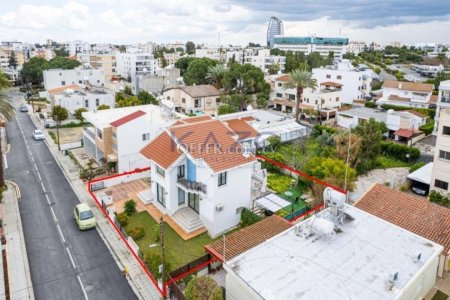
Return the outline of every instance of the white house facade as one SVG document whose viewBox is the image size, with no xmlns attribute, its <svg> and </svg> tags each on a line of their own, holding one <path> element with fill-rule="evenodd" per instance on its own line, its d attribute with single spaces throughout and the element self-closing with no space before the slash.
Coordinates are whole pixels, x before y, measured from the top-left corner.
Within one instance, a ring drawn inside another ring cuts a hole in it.
<svg viewBox="0 0 450 300">
<path fill-rule="evenodd" d="M 389 80 L 385 80 L 383 84 L 382 89 L 382 96 L 377 102 L 378 105 L 387 104 L 399 106 L 406 106 L 420 108 L 429 108 L 433 98 L 432 95 L 433 88 L 433 84 L 420 83 L 412 82 L 405 82 Z"/>
<path fill-rule="evenodd" d="M 86 68 L 81 67 L 73 69 L 55 69 L 43 70 L 44 89 L 49 90 L 64 86 L 75 84 L 83 84 L 102 87 L 105 83 L 105 73 L 103 69 L 99 68 Z"/>
</svg>

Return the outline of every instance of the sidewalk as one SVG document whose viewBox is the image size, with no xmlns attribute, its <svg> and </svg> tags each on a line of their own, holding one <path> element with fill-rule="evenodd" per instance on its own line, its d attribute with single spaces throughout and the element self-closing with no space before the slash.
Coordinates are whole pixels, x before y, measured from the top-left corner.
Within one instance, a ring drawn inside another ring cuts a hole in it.
<svg viewBox="0 0 450 300">
<path fill-rule="evenodd" d="M 17 186 L 11 182 L 6 182 L 7 189 L 4 193 L 4 215 L 3 224 L 4 234 L 6 241 L 6 245 L 3 246 L 6 251 L 9 283 L 9 292 L 11 299 L 34 299 L 33 288 L 29 268 L 25 242 L 23 234 L 21 220 L 18 203 L 20 193 Z"/>
<path fill-rule="evenodd" d="M 101 211 L 97 206 L 88 192 L 85 184 L 79 178 L 79 169 L 71 159 L 60 152 L 52 139 L 45 130 L 43 130 L 45 135 L 45 140 L 52 154 L 65 175 L 69 183 L 81 202 L 88 203 L 92 209 L 97 220 L 97 228 L 99 233 L 112 255 L 121 270 L 127 269 L 128 273 L 128 280 L 130 285 L 136 294 L 141 299 L 162 299 L 158 291 L 131 253 L 125 244 Z M 43 125 L 39 119 L 34 115 L 30 114 L 31 119 L 38 129 L 43 129 Z"/>
</svg>

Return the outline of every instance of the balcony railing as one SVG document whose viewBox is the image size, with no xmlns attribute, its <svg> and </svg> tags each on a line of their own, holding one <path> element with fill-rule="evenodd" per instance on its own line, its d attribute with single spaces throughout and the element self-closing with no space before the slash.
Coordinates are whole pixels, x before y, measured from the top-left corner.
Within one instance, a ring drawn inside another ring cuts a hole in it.
<svg viewBox="0 0 450 300">
<path fill-rule="evenodd" d="M 440 103 L 441 102 L 446 103 L 450 103 L 450 97 L 441 97 Z"/>
<path fill-rule="evenodd" d="M 95 134 L 90 127 L 85 127 L 83 130 L 85 133 L 93 139 L 95 140 Z"/>
<path fill-rule="evenodd" d="M 201 192 L 205 194 L 207 193 L 207 187 L 205 184 L 198 182 L 189 180 L 185 178 L 178 178 L 177 181 L 180 184 L 184 187 L 192 191 L 197 192 Z"/>
</svg>

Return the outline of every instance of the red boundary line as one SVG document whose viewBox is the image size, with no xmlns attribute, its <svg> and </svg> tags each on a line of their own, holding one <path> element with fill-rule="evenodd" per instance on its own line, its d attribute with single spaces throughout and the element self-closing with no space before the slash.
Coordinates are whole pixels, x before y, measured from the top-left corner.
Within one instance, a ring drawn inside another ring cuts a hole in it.
<svg viewBox="0 0 450 300">
<path fill-rule="evenodd" d="M 166 283 L 168 285 L 179 280 L 180 279 L 198 270 L 202 269 L 211 263 L 217 260 L 219 260 L 215 257 L 212 258 L 206 262 L 199 265 L 184 273 L 173 278 Z"/>
</svg>

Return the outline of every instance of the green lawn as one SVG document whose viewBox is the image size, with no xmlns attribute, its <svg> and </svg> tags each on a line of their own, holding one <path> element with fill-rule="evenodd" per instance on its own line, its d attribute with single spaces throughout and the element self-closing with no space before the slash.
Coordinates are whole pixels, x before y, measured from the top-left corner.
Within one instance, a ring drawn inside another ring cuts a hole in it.
<svg viewBox="0 0 450 300">
<path fill-rule="evenodd" d="M 283 217 L 284 217 L 294 212 L 304 208 L 306 205 L 303 200 L 299 199 L 299 200 L 296 204 L 295 202 L 292 209 L 292 205 L 289 206 L 284 208 L 277 212 L 277 214 Z M 279 193 L 278 196 L 279 196 L 287 201 L 292 203 L 295 199 L 303 194 L 298 187 L 292 187 L 288 189 L 292 194 L 293 195 L 289 197 L 283 193 Z"/>
<path fill-rule="evenodd" d="M 170 265 L 170 271 L 174 270 L 199 257 L 205 254 L 204 246 L 213 240 L 205 233 L 187 241 L 184 241 L 169 225 L 165 224 L 165 230 L 164 234 L 165 242 L 165 250 L 166 258 Z M 138 225 L 144 226 L 145 230 L 145 234 L 143 238 L 137 241 L 141 251 L 144 255 L 150 252 L 157 254 L 161 253 L 159 241 L 155 242 L 156 231 L 159 230 L 159 224 L 150 216 L 147 211 L 136 213 L 129 217 L 129 222 L 125 228 L 127 231 Z M 150 248 L 150 244 L 157 244 L 157 246 Z"/>
<path fill-rule="evenodd" d="M 414 164 L 413 163 L 409 163 L 393 158 L 379 155 L 376 159 L 376 164 L 377 168 L 381 168 L 386 169 L 386 168 L 405 167 L 409 167 Z"/>
</svg>

